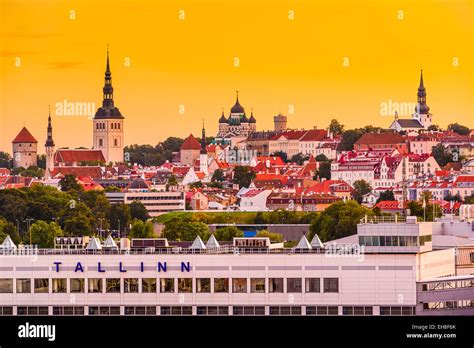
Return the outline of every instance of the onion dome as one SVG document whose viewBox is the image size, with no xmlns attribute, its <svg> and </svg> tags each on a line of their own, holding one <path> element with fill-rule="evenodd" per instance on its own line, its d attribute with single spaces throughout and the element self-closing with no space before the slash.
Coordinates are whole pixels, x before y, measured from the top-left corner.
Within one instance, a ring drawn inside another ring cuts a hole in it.
<svg viewBox="0 0 474 348">
<path fill-rule="evenodd" d="M 241 123 L 248 123 L 249 121 L 245 114 L 244 113 L 240 120 Z"/>
<path fill-rule="evenodd" d="M 231 109 L 231 113 L 234 114 L 241 114 L 245 113 L 245 112 L 244 108 L 240 105 L 238 97 L 238 90 L 237 92 L 236 99 L 236 103 L 234 105 Z"/>
<path fill-rule="evenodd" d="M 252 110 L 251 115 L 249 119 L 249 123 L 256 123 L 256 120 L 254 116 L 253 117 L 253 112 Z"/>
<path fill-rule="evenodd" d="M 228 121 L 224 115 L 224 111 L 222 111 L 221 118 L 220 116 L 219 123 L 228 123 Z"/>
</svg>

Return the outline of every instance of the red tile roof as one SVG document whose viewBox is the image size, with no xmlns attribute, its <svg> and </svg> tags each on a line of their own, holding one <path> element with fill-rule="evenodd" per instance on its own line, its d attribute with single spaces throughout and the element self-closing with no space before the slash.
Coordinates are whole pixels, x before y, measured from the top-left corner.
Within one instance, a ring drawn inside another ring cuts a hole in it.
<svg viewBox="0 0 474 348">
<path fill-rule="evenodd" d="M 316 193 L 320 194 L 324 193 L 325 194 L 333 194 L 337 192 L 344 192 L 349 193 L 353 191 L 352 187 L 343 180 L 326 180 L 306 188 L 303 193 L 307 195 L 310 194 L 316 194 Z"/>
<path fill-rule="evenodd" d="M 22 129 L 14 139 L 12 142 L 13 143 L 37 143 L 37 141 L 33 136 L 27 129 L 28 128 L 24 127 Z"/>
<path fill-rule="evenodd" d="M 460 183 L 474 183 L 474 175 L 461 175 L 457 177 L 454 183 L 455 186 Z"/>
<path fill-rule="evenodd" d="M 320 141 L 324 139 L 327 135 L 327 131 L 320 129 L 314 129 L 307 131 L 305 135 L 299 140 L 301 141 Z"/>
<path fill-rule="evenodd" d="M 105 158 L 101 150 L 81 149 L 58 149 L 55 154 L 54 159 L 55 163 L 70 163 L 91 162 L 106 162 Z"/>
<path fill-rule="evenodd" d="M 398 133 L 386 132 L 388 133 L 365 133 L 354 143 L 357 144 L 371 145 L 374 144 L 399 144 L 405 142 L 404 138 Z"/>
<path fill-rule="evenodd" d="M 102 174 L 100 166 L 71 166 L 69 167 L 55 167 L 52 173 L 52 177 L 56 177 L 59 173 L 63 176 L 68 175 L 74 175 L 77 177 L 90 177 L 96 179 L 101 178 Z"/>
<path fill-rule="evenodd" d="M 185 139 L 185 140 L 181 146 L 180 149 L 183 150 L 199 150 L 200 148 L 200 144 L 195 137 L 191 134 Z"/>
<path fill-rule="evenodd" d="M 256 196 L 261 193 L 263 192 L 263 190 L 253 189 L 250 190 L 241 195 L 241 197 L 252 197 Z"/>
<path fill-rule="evenodd" d="M 284 137 L 289 140 L 297 140 L 301 138 L 307 131 L 303 130 L 291 130 L 275 135 L 269 139 L 271 140 L 277 140 L 281 138 L 282 137 Z"/>
<path fill-rule="evenodd" d="M 381 201 L 374 206 L 382 210 L 399 210 L 401 209 L 400 204 L 398 201 Z"/>
</svg>

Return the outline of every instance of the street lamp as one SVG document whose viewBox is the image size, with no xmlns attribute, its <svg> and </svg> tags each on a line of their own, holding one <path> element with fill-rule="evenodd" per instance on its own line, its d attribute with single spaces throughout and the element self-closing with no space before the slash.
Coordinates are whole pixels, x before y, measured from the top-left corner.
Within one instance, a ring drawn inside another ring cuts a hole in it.
<svg viewBox="0 0 474 348">
<path fill-rule="evenodd" d="M 100 221 L 100 225 L 99 234 L 102 238 L 103 237 L 102 234 L 102 230 L 103 232 L 102 227 L 102 223 L 104 219 L 105 218 L 99 218 L 98 220 Z"/>
</svg>

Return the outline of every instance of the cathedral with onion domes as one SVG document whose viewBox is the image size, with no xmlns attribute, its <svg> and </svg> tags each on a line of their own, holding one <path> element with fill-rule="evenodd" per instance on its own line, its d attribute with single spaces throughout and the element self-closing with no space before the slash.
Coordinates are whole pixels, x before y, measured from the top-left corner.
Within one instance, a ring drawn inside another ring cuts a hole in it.
<svg viewBox="0 0 474 348">
<path fill-rule="evenodd" d="M 256 121 L 252 111 L 250 117 L 247 117 L 244 108 L 239 102 L 238 90 L 237 92 L 235 105 L 231 108 L 229 117 L 225 117 L 223 110 L 222 114 L 219 120 L 219 128 L 217 138 L 223 139 L 230 138 L 238 136 L 247 137 L 252 133 L 256 131 Z"/>
</svg>

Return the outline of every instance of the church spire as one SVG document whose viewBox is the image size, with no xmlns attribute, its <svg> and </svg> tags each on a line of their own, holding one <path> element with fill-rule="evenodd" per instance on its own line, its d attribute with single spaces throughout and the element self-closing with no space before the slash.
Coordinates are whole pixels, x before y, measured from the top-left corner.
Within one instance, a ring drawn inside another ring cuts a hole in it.
<svg viewBox="0 0 474 348">
<path fill-rule="evenodd" d="M 114 107 L 113 96 L 113 91 L 111 73 L 110 68 L 109 57 L 109 53 L 108 44 L 107 46 L 107 58 L 106 63 L 105 80 L 103 90 L 103 107 L 106 108 L 112 108 Z"/>
<path fill-rule="evenodd" d="M 418 89 L 417 98 L 418 103 L 415 111 L 419 114 L 427 114 L 430 110 L 426 103 L 426 90 L 424 86 L 423 75 L 423 70 L 421 70 L 420 77 L 420 81 Z"/>
<path fill-rule="evenodd" d="M 206 145 L 206 141 L 205 128 L 204 121 L 203 119 L 203 124 L 201 140 L 201 147 L 200 154 L 207 154 Z"/>
<path fill-rule="evenodd" d="M 50 107 L 48 105 L 49 111 L 48 119 L 47 134 L 47 139 L 45 143 L 45 147 L 54 147 L 55 145 L 52 136 L 52 128 L 50 111 Z"/>
</svg>

